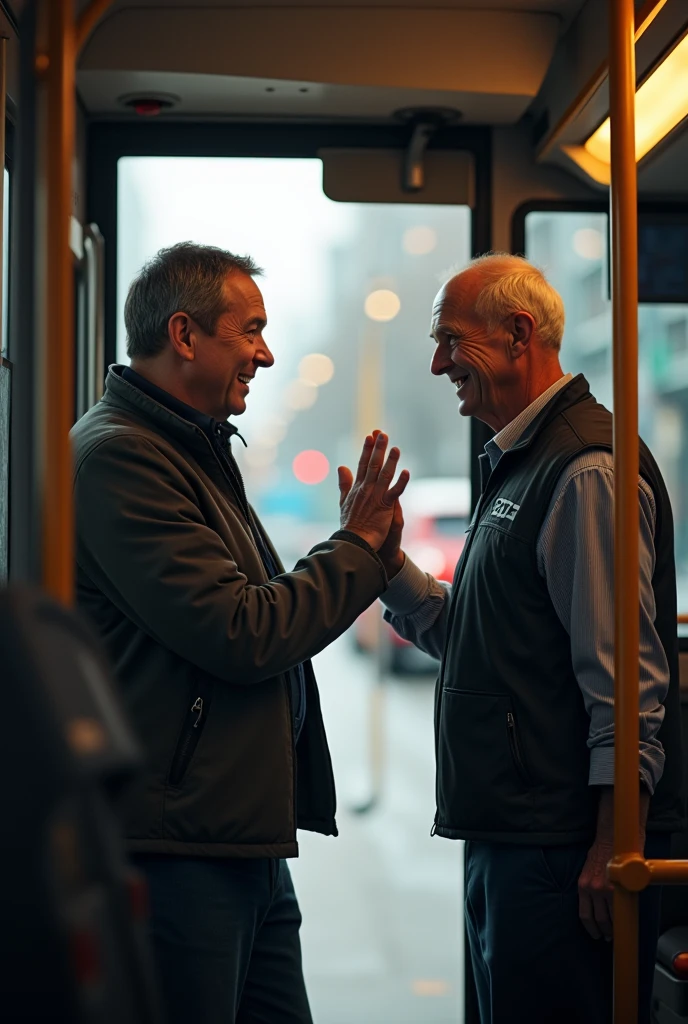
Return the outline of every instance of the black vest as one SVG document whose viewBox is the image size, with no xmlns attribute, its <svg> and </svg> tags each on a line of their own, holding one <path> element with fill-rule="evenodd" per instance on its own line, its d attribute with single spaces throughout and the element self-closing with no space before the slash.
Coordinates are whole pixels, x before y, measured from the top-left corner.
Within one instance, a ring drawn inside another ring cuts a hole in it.
<svg viewBox="0 0 688 1024">
<path fill-rule="evenodd" d="M 527 843 L 552 844 L 588 840 L 595 831 L 598 789 L 589 785 L 588 717 L 572 666 L 570 638 L 557 616 L 536 563 L 537 539 L 557 482 L 566 465 L 585 449 L 612 449 L 612 414 L 592 398 L 586 380 L 580 375 L 558 393 L 486 478 L 454 580 L 445 647 L 436 700 L 437 794 L 436 832 L 444 837 Z M 655 536 L 656 564 L 652 583 L 656 601 L 655 625 L 668 660 L 671 678 L 660 735 L 666 758 L 663 776 L 651 801 L 648 829 L 670 831 L 682 828 L 682 761 L 680 723 L 673 520 L 669 498 L 659 470 L 647 447 L 640 442 L 640 472 L 654 493 L 657 513 Z"/>
</svg>

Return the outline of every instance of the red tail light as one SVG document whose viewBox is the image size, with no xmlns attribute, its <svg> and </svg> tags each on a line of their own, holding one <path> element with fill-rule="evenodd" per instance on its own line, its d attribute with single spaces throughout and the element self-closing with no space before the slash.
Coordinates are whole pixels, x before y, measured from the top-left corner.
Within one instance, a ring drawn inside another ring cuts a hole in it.
<svg viewBox="0 0 688 1024">
<path fill-rule="evenodd" d="M 678 977 L 688 979 L 688 952 L 681 952 L 676 954 L 672 962 L 673 969 Z"/>
</svg>

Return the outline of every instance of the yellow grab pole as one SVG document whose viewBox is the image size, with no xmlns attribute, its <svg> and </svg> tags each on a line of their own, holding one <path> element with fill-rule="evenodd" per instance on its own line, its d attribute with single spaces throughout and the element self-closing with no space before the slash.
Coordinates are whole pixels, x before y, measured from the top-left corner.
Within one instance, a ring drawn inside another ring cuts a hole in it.
<svg viewBox="0 0 688 1024">
<path fill-rule="evenodd" d="M 613 328 L 614 454 L 615 747 L 614 862 L 618 863 L 642 857 L 639 845 L 639 518 L 637 488 L 639 468 L 638 411 L 637 186 L 635 152 L 635 68 L 633 0 L 610 0 L 610 64 L 612 287 Z M 632 1024 L 637 1021 L 638 895 L 616 882 L 614 896 L 614 1024 Z"/>
<path fill-rule="evenodd" d="M 77 53 L 112 0 L 95 0 L 83 11 L 77 27 L 74 17 L 74 0 L 46 0 L 47 22 L 47 53 L 37 54 L 36 71 L 45 77 L 47 87 L 46 208 L 47 213 L 46 280 L 47 337 L 45 346 L 42 527 L 43 581 L 46 590 L 65 604 L 72 603 L 74 584 L 74 533 L 72 491 L 72 465 L 69 432 L 74 419 L 75 349 L 73 297 L 73 261 L 69 242 L 75 133 L 75 74 Z"/>
<path fill-rule="evenodd" d="M 73 422 L 74 403 L 73 261 L 69 241 L 74 143 L 75 95 L 75 45 L 73 0 L 53 0 L 48 5 L 48 54 L 38 55 L 38 72 L 46 74 L 47 92 L 47 260 L 45 378 L 43 521 L 43 580 L 45 588 L 57 599 L 68 604 L 73 600 L 74 553 L 73 548 L 72 467 L 68 433 Z"/>
</svg>

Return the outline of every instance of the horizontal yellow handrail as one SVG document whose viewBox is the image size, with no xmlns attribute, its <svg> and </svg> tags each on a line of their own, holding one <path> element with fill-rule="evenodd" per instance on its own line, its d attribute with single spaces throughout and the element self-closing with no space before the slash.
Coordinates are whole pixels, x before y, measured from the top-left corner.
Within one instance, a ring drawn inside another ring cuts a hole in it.
<svg viewBox="0 0 688 1024">
<path fill-rule="evenodd" d="M 666 860 L 648 860 L 645 862 L 650 872 L 650 884 L 688 884 L 688 860 L 668 859 Z"/>
<path fill-rule="evenodd" d="M 645 859 L 637 854 L 616 855 L 608 864 L 608 875 L 610 880 L 623 888 L 630 893 L 638 893 L 650 885 L 657 884 L 688 884 L 688 860 L 670 859 Z"/>
</svg>

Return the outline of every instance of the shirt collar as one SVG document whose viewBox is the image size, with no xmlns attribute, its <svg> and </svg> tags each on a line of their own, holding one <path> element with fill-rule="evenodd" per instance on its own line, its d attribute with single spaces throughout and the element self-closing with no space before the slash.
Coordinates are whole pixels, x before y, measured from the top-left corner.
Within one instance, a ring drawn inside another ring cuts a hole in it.
<svg viewBox="0 0 688 1024">
<path fill-rule="evenodd" d="M 572 381 L 573 377 L 570 373 L 563 376 L 541 394 L 529 405 L 489 441 L 485 444 L 485 451 L 489 458 L 492 470 L 504 452 L 512 448 L 519 440 L 528 427 L 551 400 L 566 386 Z"/>
</svg>

